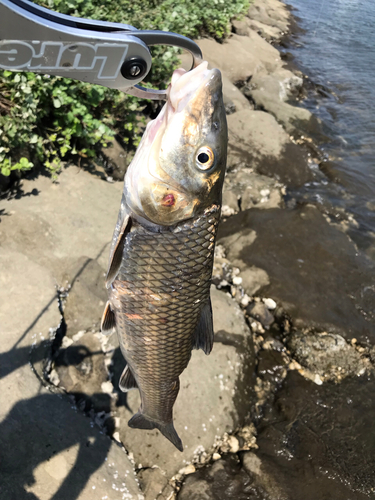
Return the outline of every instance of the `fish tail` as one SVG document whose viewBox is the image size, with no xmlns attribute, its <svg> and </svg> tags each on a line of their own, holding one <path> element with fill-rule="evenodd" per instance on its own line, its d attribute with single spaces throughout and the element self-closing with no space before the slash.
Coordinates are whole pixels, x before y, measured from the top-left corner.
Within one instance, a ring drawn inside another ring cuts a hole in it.
<svg viewBox="0 0 375 500">
<path fill-rule="evenodd" d="M 139 410 L 128 422 L 129 427 L 133 428 L 146 429 L 150 430 L 156 428 L 180 451 L 183 452 L 183 446 L 182 442 L 177 433 L 174 427 L 173 422 L 165 423 L 159 423 L 152 420 L 147 417 L 142 413 Z"/>
</svg>

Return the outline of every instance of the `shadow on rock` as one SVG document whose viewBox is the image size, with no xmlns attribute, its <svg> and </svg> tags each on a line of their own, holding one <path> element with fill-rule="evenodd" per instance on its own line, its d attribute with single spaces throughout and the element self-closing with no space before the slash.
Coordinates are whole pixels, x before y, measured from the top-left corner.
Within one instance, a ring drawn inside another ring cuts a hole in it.
<svg viewBox="0 0 375 500">
<path fill-rule="evenodd" d="M 32 488 L 36 481 L 34 474 L 40 464 L 47 462 L 43 472 L 48 480 L 61 478 L 62 482 L 50 500 L 72 500 L 77 499 L 90 477 L 101 465 L 105 460 L 112 442 L 105 436 L 99 435 L 97 431 L 88 426 L 84 418 L 78 424 L 74 413 L 65 411 L 67 403 L 63 396 L 46 394 L 26 400 L 21 401 L 15 405 L 4 420 L 0 424 L 0 446 L 1 452 L 0 471 L 1 483 L 0 500 L 38 500 L 34 493 L 26 491 Z M 49 465 L 49 461 L 56 455 L 78 445 L 78 450 L 75 460 L 71 453 L 67 456 L 61 457 L 58 469 L 54 469 Z M 64 472 L 69 471 L 64 479 Z"/>
</svg>

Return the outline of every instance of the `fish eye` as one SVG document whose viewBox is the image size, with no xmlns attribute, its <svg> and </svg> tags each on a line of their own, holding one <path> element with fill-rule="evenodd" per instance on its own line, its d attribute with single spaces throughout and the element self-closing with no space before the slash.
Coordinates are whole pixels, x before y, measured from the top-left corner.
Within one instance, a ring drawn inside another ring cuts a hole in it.
<svg viewBox="0 0 375 500">
<path fill-rule="evenodd" d="M 214 162 L 214 154 L 211 148 L 204 146 L 199 149 L 196 155 L 196 163 L 197 167 L 201 170 L 207 170 L 211 168 Z"/>
</svg>

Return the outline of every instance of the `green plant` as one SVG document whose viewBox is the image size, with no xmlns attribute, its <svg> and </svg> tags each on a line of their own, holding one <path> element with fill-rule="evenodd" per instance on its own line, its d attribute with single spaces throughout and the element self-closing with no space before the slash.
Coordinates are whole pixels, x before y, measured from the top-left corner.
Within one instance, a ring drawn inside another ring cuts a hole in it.
<svg viewBox="0 0 375 500">
<path fill-rule="evenodd" d="M 28 170 L 38 161 L 54 173 L 58 170 L 61 160 L 70 156 L 95 157 L 98 148 L 105 144 L 114 134 L 120 134 L 130 149 L 138 145 L 142 131 L 142 120 L 140 113 L 147 103 L 131 96 L 107 88 L 56 77 L 6 71 L 0 71 L 0 173 L 8 176 L 12 170 Z M 41 5 L 69 15 L 130 24 L 140 29 L 158 29 L 176 32 L 191 38 L 206 34 L 221 39 L 229 33 L 229 22 L 231 18 L 245 11 L 250 0 L 151 0 L 119 0 L 115 3 L 94 0 L 38 0 Z M 164 89 L 178 61 L 178 51 L 172 47 L 165 48 L 155 47 L 153 51 L 153 67 L 147 78 L 147 84 Z"/>
</svg>

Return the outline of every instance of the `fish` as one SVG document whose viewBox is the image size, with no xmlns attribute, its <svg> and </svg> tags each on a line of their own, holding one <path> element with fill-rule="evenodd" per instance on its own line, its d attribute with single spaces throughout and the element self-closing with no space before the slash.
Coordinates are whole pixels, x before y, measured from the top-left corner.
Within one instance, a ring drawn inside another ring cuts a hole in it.
<svg viewBox="0 0 375 500">
<path fill-rule="evenodd" d="M 167 93 L 167 101 L 157 117 L 148 124 L 135 155 L 126 172 L 120 210 L 113 237 L 106 281 L 108 300 L 102 317 L 101 328 L 104 334 L 116 328 L 120 347 L 127 364 L 119 380 L 119 388 L 125 392 L 137 387 L 140 393 L 141 403 L 139 410 L 128 422 L 129 428 L 158 429 L 178 450 L 183 451 L 183 445 L 173 424 L 173 407 L 179 391 L 179 377 L 189 363 L 193 349 L 202 349 L 207 355 L 212 351 L 214 337 L 210 291 L 215 242 L 221 210 L 222 191 L 226 167 L 228 135 L 225 110 L 223 102 L 221 72 L 217 69 L 209 69 L 207 62 L 202 62 L 189 72 L 180 68 L 174 71 Z"/>
</svg>

